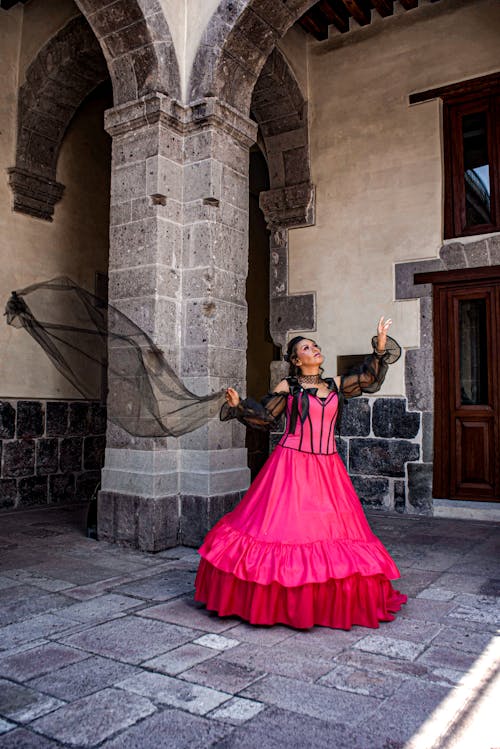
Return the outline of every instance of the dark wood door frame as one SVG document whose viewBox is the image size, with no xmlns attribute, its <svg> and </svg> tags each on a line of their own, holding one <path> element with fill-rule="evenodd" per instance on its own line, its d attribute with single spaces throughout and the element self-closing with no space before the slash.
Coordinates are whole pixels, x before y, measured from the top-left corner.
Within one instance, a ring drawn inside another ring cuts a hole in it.
<svg viewBox="0 0 500 749">
<path fill-rule="evenodd" d="M 486 267 L 416 274 L 413 281 L 417 284 L 432 284 L 433 290 L 434 358 L 434 470 L 433 493 L 434 497 L 487 501 L 500 501 L 500 266 Z M 457 313 L 459 301 L 468 299 L 486 299 L 488 311 L 488 403 L 482 406 L 463 405 L 452 374 L 458 372 L 458 345 L 454 338 L 457 327 Z M 485 480 L 467 480 L 467 461 L 470 466 L 475 460 L 480 464 Z M 469 454 L 461 453 L 462 445 Z M 483 454 L 474 456 L 475 449 Z"/>
</svg>

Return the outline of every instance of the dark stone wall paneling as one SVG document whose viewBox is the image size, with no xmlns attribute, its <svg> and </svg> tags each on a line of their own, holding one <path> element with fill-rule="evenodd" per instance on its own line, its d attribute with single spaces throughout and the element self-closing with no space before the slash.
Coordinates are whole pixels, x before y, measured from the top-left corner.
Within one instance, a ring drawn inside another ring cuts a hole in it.
<svg viewBox="0 0 500 749">
<path fill-rule="evenodd" d="M 100 403 L 79 401 L 7 400 L 0 401 L 0 509 L 58 503 L 89 499 L 95 492 L 100 482 L 100 471 L 104 462 L 106 422 L 106 408 Z"/>
<path fill-rule="evenodd" d="M 354 474 L 370 475 L 375 476 L 404 477 L 406 463 L 420 460 L 420 445 L 403 440 L 373 439 L 352 438 L 349 444 L 349 461 L 350 471 Z"/>
<path fill-rule="evenodd" d="M 389 398 L 380 398 L 375 400 L 373 407 L 373 431 L 376 436 L 406 439 L 414 439 L 418 433 L 420 426 L 420 413 L 416 412 L 407 412 L 406 407 L 406 403 L 404 399 Z"/>
</svg>

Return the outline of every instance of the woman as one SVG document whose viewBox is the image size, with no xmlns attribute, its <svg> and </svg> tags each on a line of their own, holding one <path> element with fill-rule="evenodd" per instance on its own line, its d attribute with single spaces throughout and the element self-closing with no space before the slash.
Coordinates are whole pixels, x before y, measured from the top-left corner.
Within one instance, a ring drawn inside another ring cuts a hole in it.
<svg viewBox="0 0 500 749">
<path fill-rule="evenodd" d="M 335 379 L 322 377 L 323 354 L 314 341 L 298 336 L 290 341 L 285 359 L 290 362 L 290 374 L 260 404 L 249 399 L 241 401 L 234 388 L 228 388 L 221 416 L 223 420 L 235 418 L 250 426 L 270 428 L 284 410 L 286 414 L 286 429 L 276 448 L 236 509 L 222 518 L 208 534 L 199 552 L 202 557 L 196 580 L 196 599 L 222 615 L 238 615 L 254 624 L 269 625 L 280 622 L 300 629 L 318 625 L 347 629 L 354 625 L 378 627 L 380 621 L 391 621 L 407 597 L 392 588 L 390 580 L 400 577 L 398 570 L 385 548 L 371 531 L 335 444 L 334 428 L 343 400 L 379 390 L 389 365 L 400 356 L 400 347 L 387 333 L 392 321 L 381 318 L 373 341 L 374 350 L 358 371 Z"/>
</svg>

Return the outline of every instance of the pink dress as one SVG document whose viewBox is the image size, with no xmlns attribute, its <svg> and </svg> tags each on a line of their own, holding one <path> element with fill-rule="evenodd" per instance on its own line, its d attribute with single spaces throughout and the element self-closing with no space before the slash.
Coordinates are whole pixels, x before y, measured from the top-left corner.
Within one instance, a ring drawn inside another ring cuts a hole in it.
<svg viewBox="0 0 500 749">
<path fill-rule="evenodd" d="M 338 414 L 339 394 L 334 387 L 326 399 L 321 399 L 312 391 L 295 393 L 297 415 L 293 419 L 294 394 L 286 395 L 287 427 L 279 443 L 238 506 L 219 521 L 207 535 L 200 550 L 201 560 L 196 580 L 196 599 L 222 616 L 237 615 L 253 624 L 266 625 L 280 623 L 299 628 L 308 628 L 317 625 L 346 629 L 356 625 L 378 627 L 380 621 L 391 621 L 407 597 L 393 589 L 390 580 L 399 578 L 399 571 L 385 548 L 371 530 L 335 443 L 334 426 Z"/>
</svg>

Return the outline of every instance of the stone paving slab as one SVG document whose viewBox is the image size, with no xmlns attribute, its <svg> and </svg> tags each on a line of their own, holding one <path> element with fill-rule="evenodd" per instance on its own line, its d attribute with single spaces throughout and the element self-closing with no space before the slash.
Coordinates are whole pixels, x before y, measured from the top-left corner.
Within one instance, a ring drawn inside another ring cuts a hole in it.
<svg viewBox="0 0 500 749">
<path fill-rule="evenodd" d="M 157 619 L 161 621 L 197 628 L 206 632 L 220 633 L 234 626 L 239 621 L 233 618 L 225 617 L 219 618 L 216 614 L 209 612 L 194 600 L 191 592 L 188 597 L 184 596 L 170 602 L 153 606 L 140 610 L 138 614 L 145 617 Z"/>
<path fill-rule="evenodd" d="M 234 617 L 219 618 L 194 602 L 192 585 L 199 558 L 195 550 L 178 547 L 153 555 L 83 538 L 73 509 L 48 508 L 4 516 L 0 606 L 18 606 L 19 621 L 0 627 L 0 664 L 6 713 L 0 713 L 0 746 L 30 749 L 77 746 L 122 748 L 257 749 L 323 747 L 330 749 L 400 749 L 449 697 L 466 685 L 495 633 L 500 574 L 497 563 L 499 527 L 487 523 L 369 514 L 369 522 L 386 546 L 396 550 L 402 575 L 396 586 L 409 595 L 409 602 L 393 620 L 373 630 L 359 627 L 346 631 L 317 627 L 302 632 L 284 626 L 254 627 Z M 44 600 L 56 607 L 45 613 L 35 613 L 28 606 Z M 467 569 L 459 567 L 466 558 Z"/>
<path fill-rule="evenodd" d="M 31 679 L 88 657 L 86 653 L 55 643 L 50 643 L 28 649 L 16 654 L 0 657 L 0 675 L 22 682 Z"/>
<path fill-rule="evenodd" d="M 92 653 L 113 658 L 127 663 L 136 664 L 151 658 L 192 640 L 201 633 L 187 628 L 132 616 L 128 616 L 93 627 L 82 632 L 60 640 L 65 644 L 77 647 Z"/>
<path fill-rule="evenodd" d="M 241 696 L 261 701 L 269 705 L 329 721 L 346 723 L 351 725 L 355 725 L 375 711 L 379 704 L 378 699 L 348 692 L 316 684 L 309 684 L 297 679 L 286 678 L 275 674 L 266 676 L 240 692 Z"/>
<path fill-rule="evenodd" d="M 166 708 L 146 718 L 138 724 L 103 744 L 101 749 L 158 749 L 171 747 L 177 749 L 198 749 L 218 746 L 218 741 L 233 731 L 232 726 L 174 709 Z"/>
<path fill-rule="evenodd" d="M 119 681 L 137 674 L 141 674 L 141 670 L 134 666 L 98 656 L 91 656 L 86 653 L 80 652 L 84 660 L 56 670 L 42 677 L 29 680 L 28 685 L 40 691 L 66 701 L 74 700 L 113 685 Z"/>
<path fill-rule="evenodd" d="M 0 716 L 7 719 L 21 723 L 28 723 L 40 716 L 53 710 L 64 703 L 62 701 L 38 692 L 32 689 L 4 679 L 0 679 Z"/>
<path fill-rule="evenodd" d="M 203 715 L 231 698 L 231 694 L 190 683 L 161 674 L 144 672 L 138 676 L 134 676 L 119 682 L 117 685 L 122 689 L 138 694 L 149 697 L 162 704 L 184 709 L 191 713 Z"/>
<path fill-rule="evenodd" d="M 85 747 L 91 747 L 98 744 L 118 731 L 132 725 L 142 718 L 153 713 L 156 709 L 152 702 L 144 697 L 115 689 L 105 689 L 61 707 L 50 714 L 32 722 L 32 728 L 36 731 L 72 746 Z"/>
</svg>

